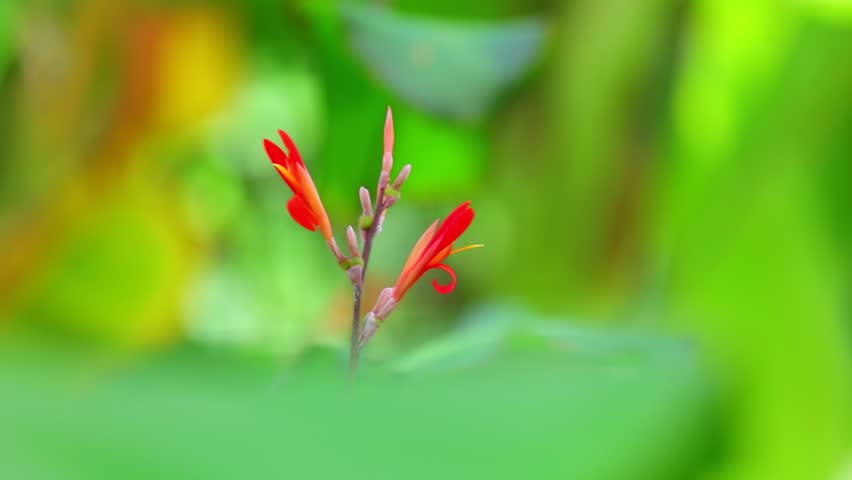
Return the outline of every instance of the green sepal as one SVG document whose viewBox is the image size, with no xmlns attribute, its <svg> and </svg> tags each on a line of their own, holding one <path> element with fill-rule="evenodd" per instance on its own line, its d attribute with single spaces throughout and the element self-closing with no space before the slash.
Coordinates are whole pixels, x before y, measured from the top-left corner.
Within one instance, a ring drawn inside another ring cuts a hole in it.
<svg viewBox="0 0 852 480">
<path fill-rule="evenodd" d="M 347 258 L 339 262 L 341 268 L 348 271 L 350 269 L 354 266 L 363 266 L 364 264 L 362 257 L 358 256 L 355 257 Z"/>
</svg>

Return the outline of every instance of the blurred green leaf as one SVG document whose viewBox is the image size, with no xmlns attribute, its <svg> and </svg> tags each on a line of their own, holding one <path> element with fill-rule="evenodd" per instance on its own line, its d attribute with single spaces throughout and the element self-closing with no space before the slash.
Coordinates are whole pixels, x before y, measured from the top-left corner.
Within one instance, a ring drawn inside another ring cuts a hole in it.
<svg viewBox="0 0 852 480">
<path fill-rule="evenodd" d="M 456 23 L 444 20 L 420 18 L 398 14 L 386 8 L 355 4 L 346 6 L 343 11 L 351 30 L 352 46 L 359 57 L 383 83 L 404 99 L 431 112 L 458 118 L 478 118 L 492 105 L 496 98 L 523 75 L 540 57 L 544 36 L 544 25 L 540 17 L 490 23 Z"/>
<path fill-rule="evenodd" d="M 693 478 L 706 461 L 714 430 L 712 396 L 693 362 L 651 364 L 642 362 L 630 370 L 568 363 L 559 354 L 531 355 L 507 352 L 473 371 L 427 378 L 401 378 L 372 371 L 355 387 L 345 381 L 343 368 L 307 365 L 311 376 L 283 374 L 268 360 L 227 355 L 215 350 L 181 349 L 113 367 L 102 355 L 96 364 L 90 351 L 53 345 L 38 338 L 27 340 L 6 336 L 0 344 L 0 383 L 18 385 L 0 398 L 0 417 L 6 433 L 0 437 L 0 476 L 18 479 L 179 478 L 370 478 L 580 478 L 593 480 Z"/>
<path fill-rule="evenodd" d="M 835 477 L 848 457 L 850 434 L 850 364 L 848 277 L 842 270 L 842 257 L 830 240 L 832 231 L 818 201 L 832 192 L 821 185 L 819 164 L 841 174 L 840 163 L 848 163 L 849 152 L 839 147 L 848 143 L 852 104 L 837 99 L 849 97 L 852 80 L 852 30 L 796 16 L 798 6 L 763 1 L 743 3 L 707 3 L 692 12 L 697 27 L 689 38 L 693 51 L 680 76 L 674 105 L 677 114 L 666 194 L 666 246 L 673 252 L 670 297 L 677 317 L 702 337 L 723 371 L 722 383 L 732 408 L 732 443 L 738 445 L 739 455 L 730 457 L 721 469 L 726 479 L 766 478 L 803 480 Z"/>
<path fill-rule="evenodd" d="M 476 308 L 460 318 L 458 327 L 453 331 L 406 354 L 392 363 L 392 370 L 408 374 L 423 374 L 473 368 L 483 365 L 509 352 L 521 352 L 525 354 L 542 354 L 584 365 L 635 368 L 639 365 L 670 362 L 689 368 L 695 367 L 695 350 L 693 345 L 684 339 L 666 338 L 639 331 L 634 332 L 624 329 L 603 329 L 572 325 L 562 318 L 550 318 L 539 316 L 519 307 L 507 305 L 492 305 Z"/>
<path fill-rule="evenodd" d="M 15 11 L 16 7 L 15 2 L 5 1 L 0 3 L 0 81 L 4 77 L 7 65 L 11 58 L 13 53 L 13 38 L 14 32 L 12 27 L 15 23 L 16 12 Z"/>
</svg>

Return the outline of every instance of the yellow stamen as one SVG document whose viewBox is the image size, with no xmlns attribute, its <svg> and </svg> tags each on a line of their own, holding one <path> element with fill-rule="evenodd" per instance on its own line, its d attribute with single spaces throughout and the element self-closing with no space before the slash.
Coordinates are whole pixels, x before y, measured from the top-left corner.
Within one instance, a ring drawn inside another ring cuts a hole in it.
<svg viewBox="0 0 852 480">
<path fill-rule="evenodd" d="M 474 245 L 469 245 L 461 248 L 452 250 L 449 255 L 452 255 L 463 251 L 484 247 L 484 244 L 472 244 Z"/>
</svg>

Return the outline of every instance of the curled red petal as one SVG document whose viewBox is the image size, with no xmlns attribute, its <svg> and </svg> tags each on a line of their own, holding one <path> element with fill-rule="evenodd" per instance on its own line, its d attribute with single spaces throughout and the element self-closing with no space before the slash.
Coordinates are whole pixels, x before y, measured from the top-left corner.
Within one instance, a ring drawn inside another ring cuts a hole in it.
<svg viewBox="0 0 852 480">
<path fill-rule="evenodd" d="M 294 196 L 287 204 L 288 211 L 295 221 L 305 228 L 314 232 L 318 223 L 316 217 L 313 212 L 304 200 L 298 196 Z"/>
<path fill-rule="evenodd" d="M 435 279 L 432 280 L 433 287 L 438 293 L 443 294 L 448 294 L 455 290 L 457 283 L 457 277 L 455 272 L 452 268 L 445 264 L 438 264 L 430 268 L 437 268 L 442 270 L 449 274 L 451 278 L 451 282 L 446 285 L 442 285 Z"/>
</svg>

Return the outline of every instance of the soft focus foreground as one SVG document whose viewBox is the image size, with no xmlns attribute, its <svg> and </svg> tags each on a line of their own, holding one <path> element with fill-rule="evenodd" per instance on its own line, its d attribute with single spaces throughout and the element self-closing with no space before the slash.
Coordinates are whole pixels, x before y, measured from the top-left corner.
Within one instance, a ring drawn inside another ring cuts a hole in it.
<svg viewBox="0 0 852 480">
<path fill-rule="evenodd" d="M 169 478 L 325 478 L 852 479 L 850 332 L 852 317 L 852 4 L 842 1 L 523 0 L 335 2 L 257 0 L 252 2 L 58 1 L 0 2 L 0 477 L 15 479 Z M 422 229 L 465 199 L 477 204 L 477 220 L 466 234 L 488 247 L 453 259 L 460 280 L 453 296 L 437 296 L 426 281 L 414 288 L 364 352 L 363 373 L 355 386 L 347 383 L 345 366 L 352 286 L 328 257 L 327 246 L 288 218 L 289 192 L 269 163 L 261 141 L 284 129 L 294 136 L 333 220 L 359 217 L 358 186 L 372 184 L 381 162 L 383 121 L 387 104 L 395 108 L 397 162 L 416 165 L 400 201 L 383 226 L 365 292 L 365 311 L 395 278 Z"/>
</svg>

